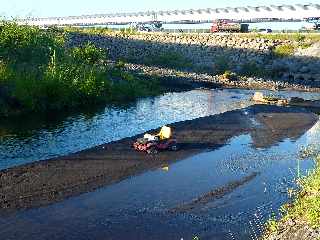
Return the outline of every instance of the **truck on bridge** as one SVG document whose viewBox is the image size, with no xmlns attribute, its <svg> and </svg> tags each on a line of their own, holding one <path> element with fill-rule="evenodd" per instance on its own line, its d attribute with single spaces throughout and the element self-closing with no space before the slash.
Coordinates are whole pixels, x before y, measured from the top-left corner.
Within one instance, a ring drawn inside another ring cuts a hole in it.
<svg viewBox="0 0 320 240">
<path fill-rule="evenodd" d="M 224 32 L 248 32 L 249 28 L 249 25 L 247 24 L 239 23 L 228 20 L 215 20 L 212 25 L 210 31 L 211 33 Z"/>
</svg>

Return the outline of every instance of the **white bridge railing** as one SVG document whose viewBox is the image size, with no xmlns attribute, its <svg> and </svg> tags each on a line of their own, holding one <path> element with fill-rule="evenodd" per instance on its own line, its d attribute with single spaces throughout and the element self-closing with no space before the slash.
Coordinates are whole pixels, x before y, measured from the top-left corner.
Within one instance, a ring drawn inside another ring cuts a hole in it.
<svg viewBox="0 0 320 240">
<path fill-rule="evenodd" d="M 320 17 L 320 4 L 297 4 L 293 5 L 276 5 L 252 7 L 248 6 L 249 7 L 223 8 L 192 10 L 160 11 L 156 12 L 152 11 L 146 12 L 109 14 L 89 15 L 62 17 L 36 18 L 17 19 L 18 24 L 23 24 L 41 26 L 49 26 L 53 25 L 64 26 L 108 25 L 111 24 L 145 23 L 157 21 L 165 23 L 184 22 L 205 22 L 217 19 L 230 19 L 240 21 L 248 21 L 256 19 L 280 19 L 284 20 L 301 19 L 313 17 Z"/>
</svg>

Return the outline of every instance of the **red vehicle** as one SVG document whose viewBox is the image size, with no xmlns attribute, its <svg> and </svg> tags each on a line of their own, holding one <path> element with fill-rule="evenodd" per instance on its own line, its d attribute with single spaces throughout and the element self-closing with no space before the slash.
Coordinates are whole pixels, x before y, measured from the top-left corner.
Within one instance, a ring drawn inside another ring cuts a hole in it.
<svg viewBox="0 0 320 240">
<path fill-rule="evenodd" d="M 248 29 L 249 25 L 230 21 L 231 20 L 217 20 L 215 21 L 214 21 L 212 26 L 210 30 L 211 33 L 222 32 L 248 32 Z"/>
<path fill-rule="evenodd" d="M 143 151 L 149 154 L 155 154 L 159 152 L 160 151 L 168 150 L 175 151 L 179 148 L 177 148 L 177 143 L 176 139 L 172 139 L 155 141 L 148 141 L 144 142 L 141 138 L 140 140 L 138 139 L 133 145 L 134 149 L 139 151 Z"/>
<path fill-rule="evenodd" d="M 145 134 L 143 138 L 140 138 L 136 140 L 133 144 L 134 149 L 138 151 L 143 151 L 148 153 L 149 154 L 155 154 L 159 152 L 157 151 L 169 150 L 176 151 L 177 149 L 177 142 L 175 138 L 172 138 L 172 132 L 170 127 L 164 126 L 163 126 L 158 134 L 154 135 L 149 134 Z"/>
</svg>

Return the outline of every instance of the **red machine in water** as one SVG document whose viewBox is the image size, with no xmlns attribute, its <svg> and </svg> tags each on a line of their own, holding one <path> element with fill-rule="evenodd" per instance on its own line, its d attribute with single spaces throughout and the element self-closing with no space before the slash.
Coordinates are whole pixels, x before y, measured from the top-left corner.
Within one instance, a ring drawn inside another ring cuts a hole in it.
<svg viewBox="0 0 320 240">
<path fill-rule="evenodd" d="M 224 32 L 248 32 L 249 25 L 230 21 L 231 20 L 218 20 L 214 21 L 212 26 L 210 30 L 211 33 Z"/>
<path fill-rule="evenodd" d="M 143 151 L 148 153 L 149 154 L 155 154 L 159 152 L 159 151 L 168 150 L 175 151 L 178 149 L 177 146 L 177 142 L 175 138 L 172 138 L 171 128 L 164 126 L 158 134 L 154 135 L 149 134 L 145 134 L 143 138 L 138 138 L 133 144 L 133 148 L 138 151 Z"/>
</svg>

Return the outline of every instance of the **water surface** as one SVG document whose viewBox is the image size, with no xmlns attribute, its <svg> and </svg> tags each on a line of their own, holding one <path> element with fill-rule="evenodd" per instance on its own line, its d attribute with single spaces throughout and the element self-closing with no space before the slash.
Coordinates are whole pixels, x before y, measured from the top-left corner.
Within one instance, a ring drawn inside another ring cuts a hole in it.
<svg viewBox="0 0 320 240">
<path fill-rule="evenodd" d="M 236 89 L 218 90 L 208 90 L 200 89 L 191 91 L 176 93 L 168 93 L 161 96 L 141 99 L 130 105 L 121 107 L 117 106 L 109 106 L 96 112 L 92 112 L 69 116 L 64 113 L 58 114 L 54 116 L 45 116 L 39 117 L 33 116 L 0 121 L 0 169 L 3 169 L 39 160 L 65 155 L 108 142 L 135 135 L 161 126 L 167 124 L 225 112 L 245 107 L 252 104 L 249 100 L 255 91 L 251 90 L 240 90 Z M 311 99 L 320 97 L 319 93 L 281 92 L 275 93 L 282 96 L 299 96 Z"/>
<path fill-rule="evenodd" d="M 288 138 L 269 146 L 262 146 L 256 148 L 250 135 L 243 135 L 232 138 L 228 144 L 215 150 L 208 151 L 153 171 L 129 178 L 119 183 L 54 204 L 35 209 L 21 210 L 0 215 L 0 239 L 23 239 L 27 240 L 48 239 L 96 239 L 191 239 L 195 236 L 205 239 L 257 239 L 263 230 L 264 223 L 273 213 L 278 214 L 279 207 L 288 200 L 287 189 L 295 186 L 295 179 L 314 167 L 313 159 L 300 159 L 298 150 L 309 144 L 319 144 L 320 121 L 315 126 L 298 138 Z M 103 143 L 134 135 L 165 124 L 191 119 L 241 108 L 252 104 L 249 100 L 254 91 L 248 90 L 234 90 L 196 90 L 179 93 L 170 93 L 159 97 L 142 99 L 125 108 L 107 107 L 100 112 L 58 118 L 54 121 L 47 119 L 24 119 L 24 123 L 12 121 L 3 123 L 1 128 L 0 165 L 2 169 L 50 157 L 62 155 Z M 238 181 L 255 173 L 259 175 L 218 199 L 212 199 L 202 204 L 196 204 L 193 209 L 174 213 L 172 210 L 212 191 L 227 185 L 231 182 Z M 318 94 L 290 92 L 277 92 L 283 96 L 299 96 L 318 99 Z"/>
</svg>

